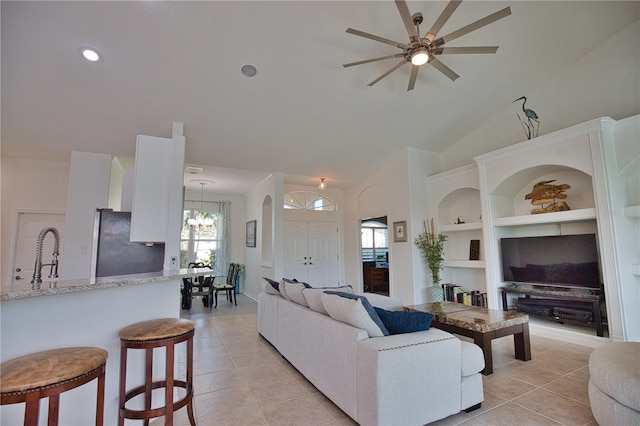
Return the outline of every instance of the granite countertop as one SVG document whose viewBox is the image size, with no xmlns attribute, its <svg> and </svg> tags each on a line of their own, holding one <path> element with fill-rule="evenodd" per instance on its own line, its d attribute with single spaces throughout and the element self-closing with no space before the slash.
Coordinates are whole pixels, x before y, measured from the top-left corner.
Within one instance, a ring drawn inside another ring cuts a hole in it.
<svg viewBox="0 0 640 426">
<path fill-rule="evenodd" d="M 527 323 L 530 317 L 526 314 L 516 312 L 495 310 L 457 303 L 451 302 L 437 302 L 405 307 L 405 310 L 412 310 L 433 313 L 435 321 L 473 331 L 485 332 L 497 330 L 520 324 Z"/>
<path fill-rule="evenodd" d="M 3 286 L 0 295 L 0 302 L 24 299 L 35 297 L 55 295 L 84 291 L 121 287 L 172 280 L 202 275 L 209 275 L 216 272 L 208 268 L 200 269 L 185 269 L 126 275 L 75 280 L 43 281 L 40 285 L 40 289 L 33 289 L 30 281 L 20 285 L 7 286 Z"/>
</svg>

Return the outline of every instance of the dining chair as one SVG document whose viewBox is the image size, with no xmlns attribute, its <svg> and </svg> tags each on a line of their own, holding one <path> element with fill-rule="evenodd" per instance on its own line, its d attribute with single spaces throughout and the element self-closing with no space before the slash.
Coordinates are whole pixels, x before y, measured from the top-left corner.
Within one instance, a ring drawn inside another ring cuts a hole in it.
<svg viewBox="0 0 640 426">
<path fill-rule="evenodd" d="M 215 308 L 217 308 L 218 292 L 225 292 L 227 296 L 227 300 L 231 303 L 232 301 L 237 307 L 236 293 L 235 289 L 236 285 L 236 278 L 238 274 L 238 264 L 230 263 L 228 273 L 224 282 L 216 285 L 214 285 L 215 297 Z"/>
<path fill-rule="evenodd" d="M 211 275 L 202 275 L 200 276 L 183 278 L 183 288 L 182 309 L 188 309 L 191 314 L 192 300 L 194 296 L 202 296 L 203 304 L 211 310 L 214 297 L 214 277 Z M 205 268 L 212 269 L 210 265 L 205 264 L 201 262 L 193 262 L 188 264 L 188 268 Z"/>
</svg>

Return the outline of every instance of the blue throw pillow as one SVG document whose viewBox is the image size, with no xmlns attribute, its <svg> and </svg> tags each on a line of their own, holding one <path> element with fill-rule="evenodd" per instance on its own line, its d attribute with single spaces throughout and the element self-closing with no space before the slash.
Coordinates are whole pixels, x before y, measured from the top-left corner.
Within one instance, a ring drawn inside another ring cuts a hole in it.
<svg viewBox="0 0 640 426">
<path fill-rule="evenodd" d="M 412 332 L 428 330 L 432 321 L 433 317 L 432 313 L 405 311 L 390 311 L 375 307 L 374 308 L 382 322 L 391 335 L 395 334 L 410 333 Z"/>
</svg>

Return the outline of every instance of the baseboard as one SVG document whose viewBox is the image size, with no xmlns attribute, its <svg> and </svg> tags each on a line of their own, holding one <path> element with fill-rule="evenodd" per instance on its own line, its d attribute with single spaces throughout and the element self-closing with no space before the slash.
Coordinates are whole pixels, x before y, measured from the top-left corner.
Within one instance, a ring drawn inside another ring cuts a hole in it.
<svg viewBox="0 0 640 426">
<path fill-rule="evenodd" d="M 564 330 L 556 327 L 548 326 L 541 324 L 536 324 L 531 322 L 529 323 L 530 333 L 533 335 L 571 343 L 594 348 L 601 346 L 613 340 L 607 337 L 599 337 L 595 335 L 595 328 L 594 331 L 594 335 L 589 335 L 582 333 L 569 330 Z"/>
</svg>

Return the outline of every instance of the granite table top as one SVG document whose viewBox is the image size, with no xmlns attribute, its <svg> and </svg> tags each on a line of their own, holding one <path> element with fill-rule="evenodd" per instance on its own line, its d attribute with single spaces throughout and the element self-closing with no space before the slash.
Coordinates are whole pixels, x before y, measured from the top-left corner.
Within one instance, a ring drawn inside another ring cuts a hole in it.
<svg viewBox="0 0 640 426">
<path fill-rule="evenodd" d="M 12 285 L 3 286 L 0 294 L 0 302 L 4 302 L 29 298 L 103 289 L 123 287 L 186 278 L 195 276 L 208 275 L 216 272 L 207 268 L 198 268 L 196 269 L 186 269 L 172 270 L 149 273 L 72 280 L 59 280 L 43 281 L 40 285 L 40 289 L 34 289 L 32 284 L 29 281 L 19 285 Z"/>
<path fill-rule="evenodd" d="M 529 315 L 518 312 L 495 310 L 452 302 L 438 302 L 407 306 L 404 310 L 427 312 L 433 314 L 436 321 L 443 324 L 447 324 L 468 330 L 482 332 L 482 333 L 497 330 L 524 323 L 528 323 L 529 319 Z"/>
</svg>

